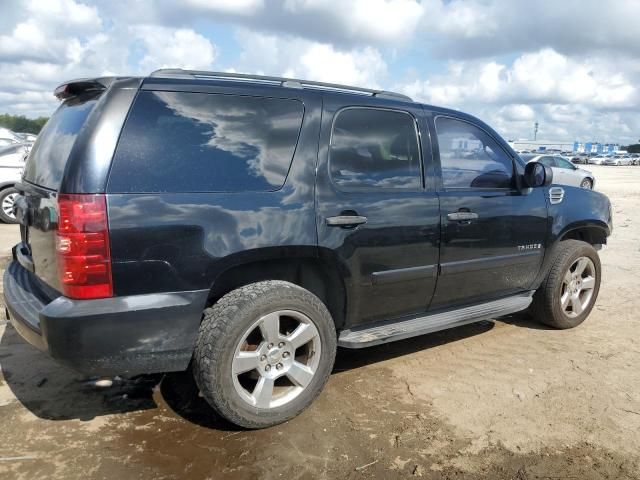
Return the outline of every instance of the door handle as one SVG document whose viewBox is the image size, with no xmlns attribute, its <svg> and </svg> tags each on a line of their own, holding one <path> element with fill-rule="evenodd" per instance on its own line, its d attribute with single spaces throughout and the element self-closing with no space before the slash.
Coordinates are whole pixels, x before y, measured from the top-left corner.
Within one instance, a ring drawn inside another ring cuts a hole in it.
<svg viewBox="0 0 640 480">
<path fill-rule="evenodd" d="M 367 217 L 363 216 L 353 215 L 338 215 L 340 216 L 326 217 L 326 226 L 336 226 L 346 228 L 350 227 L 354 227 L 358 225 L 367 223 Z"/>
<path fill-rule="evenodd" d="M 449 213 L 447 216 L 448 219 L 452 221 L 468 221 L 478 219 L 478 214 L 472 212 L 460 211 L 459 212 Z"/>
</svg>

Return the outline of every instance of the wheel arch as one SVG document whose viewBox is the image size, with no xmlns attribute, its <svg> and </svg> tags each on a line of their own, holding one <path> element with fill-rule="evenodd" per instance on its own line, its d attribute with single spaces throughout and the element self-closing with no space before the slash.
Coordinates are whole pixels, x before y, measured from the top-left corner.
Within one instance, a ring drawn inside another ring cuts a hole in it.
<svg viewBox="0 0 640 480">
<path fill-rule="evenodd" d="M 308 290 L 319 298 L 327 307 L 338 330 L 344 326 L 346 314 L 346 289 L 336 264 L 320 255 L 316 247 L 283 247 L 252 250 L 249 255 L 240 254 L 224 260 L 225 264 L 216 274 L 208 296 L 207 305 L 212 305 L 226 294 L 233 290 L 252 283 L 268 280 L 282 280 L 292 283 Z"/>
<path fill-rule="evenodd" d="M 581 222 L 577 224 L 573 224 L 566 227 L 562 231 L 558 236 L 556 243 L 568 239 L 581 240 L 594 246 L 606 244 L 609 233 L 609 227 L 604 222 L 596 221 L 591 222 Z"/>
<path fill-rule="evenodd" d="M 560 233 L 552 243 L 546 248 L 543 263 L 531 287 L 532 289 L 536 289 L 542 284 L 553 264 L 557 248 L 564 240 L 578 240 L 589 244 L 597 248 L 606 243 L 609 233 L 609 227 L 604 222 L 595 221 L 591 222 L 582 222 L 569 225 L 564 229 Z"/>
</svg>

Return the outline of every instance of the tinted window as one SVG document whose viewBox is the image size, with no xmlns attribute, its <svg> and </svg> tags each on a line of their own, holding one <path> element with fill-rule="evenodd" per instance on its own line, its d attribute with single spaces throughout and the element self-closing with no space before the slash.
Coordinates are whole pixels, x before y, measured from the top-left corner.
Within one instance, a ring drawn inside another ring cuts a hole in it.
<svg viewBox="0 0 640 480">
<path fill-rule="evenodd" d="M 98 99 L 95 93 L 68 100 L 61 104 L 49 120 L 39 135 L 32 149 L 26 164 L 23 178 L 28 181 L 52 189 L 57 190 L 60 186 L 68 158 L 78 134 Z"/>
<path fill-rule="evenodd" d="M 443 181 L 445 188 L 508 188 L 512 187 L 513 169 L 512 160 L 504 151 L 486 132 L 475 126 L 466 122 L 444 117 L 439 117 L 435 120 L 438 140 Z"/>
<path fill-rule="evenodd" d="M 290 167 L 303 117 L 303 107 L 300 101 L 243 96 L 197 93 L 144 91 L 139 94 L 130 113 L 116 151 L 109 182 L 109 192 L 201 192 L 274 191 L 282 187 Z"/>
<path fill-rule="evenodd" d="M 330 170 L 333 181 L 341 190 L 355 190 L 374 187 L 381 188 L 417 189 L 422 187 L 419 147 L 414 119 L 408 113 L 375 109 L 355 108 L 344 110 L 338 114 L 333 127 L 330 151 Z"/>
<path fill-rule="evenodd" d="M 572 163 L 565 159 L 561 157 L 555 157 L 556 163 L 558 167 L 565 169 L 574 170 Z"/>
<path fill-rule="evenodd" d="M 542 157 L 538 160 L 538 161 L 544 165 L 551 167 L 556 167 L 557 165 L 554 159 L 554 157 L 546 156 Z"/>
</svg>

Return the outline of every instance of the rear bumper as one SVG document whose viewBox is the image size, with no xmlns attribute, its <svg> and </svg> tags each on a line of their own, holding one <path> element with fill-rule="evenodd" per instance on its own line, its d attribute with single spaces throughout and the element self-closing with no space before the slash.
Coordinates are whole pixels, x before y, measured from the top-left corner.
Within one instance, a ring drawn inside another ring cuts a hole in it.
<svg viewBox="0 0 640 480">
<path fill-rule="evenodd" d="M 26 341 L 48 354 L 60 363 L 88 375 L 130 375 L 185 370 L 189 364 L 197 336 L 202 313 L 208 294 L 207 290 L 129 296 L 92 300 L 72 300 L 54 292 L 14 260 L 4 272 L 4 296 L 12 325 Z"/>
</svg>

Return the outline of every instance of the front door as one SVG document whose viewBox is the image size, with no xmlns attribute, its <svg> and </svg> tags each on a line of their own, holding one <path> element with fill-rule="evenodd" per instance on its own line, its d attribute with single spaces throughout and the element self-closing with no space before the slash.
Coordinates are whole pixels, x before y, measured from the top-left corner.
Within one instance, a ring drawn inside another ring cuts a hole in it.
<svg viewBox="0 0 640 480">
<path fill-rule="evenodd" d="M 430 152 L 429 142 L 422 142 L 419 128 L 422 114 L 420 109 L 392 109 L 379 107 L 373 99 L 363 99 L 363 106 L 346 106 L 333 99 L 325 99 L 323 116 L 316 189 L 318 242 L 326 261 L 335 263 L 342 273 L 347 291 L 347 326 L 394 318 L 426 311 L 434 290 L 437 276 L 438 249 L 440 223 L 437 193 L 425 189 L 422 158 L 424 151 Z"/>
<path fill-rule="evenodd" d="M 437 116 L 434 120 L 441 169 L 442 187 L 440 194 L 442 233 L 440 256 L 440 275 L 431 308 L 435 309 L 487 300 L 526 290 L 531 285 L 541 265 L 545 244 L 547 213 L 542 189 L 518 190 L 516 181 L 514 160 L 488 130 L 467 120 L 450 116 Z"/>
</svg>

